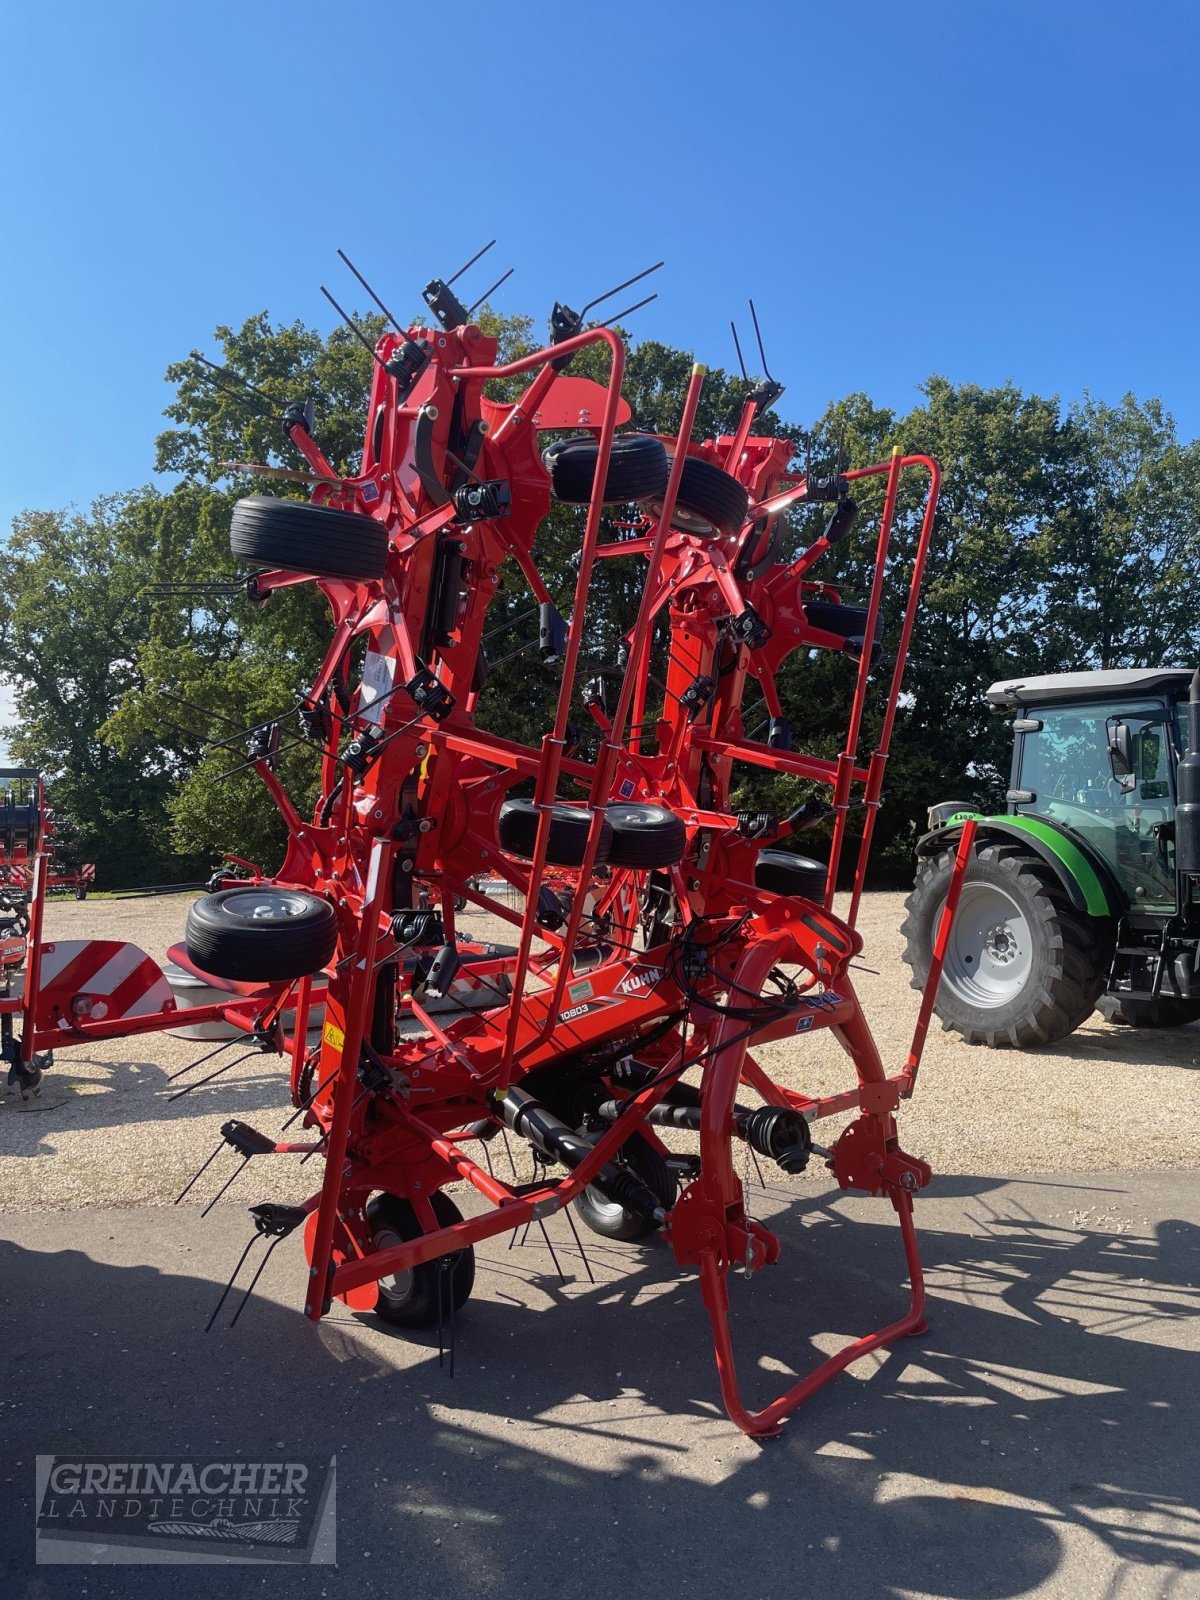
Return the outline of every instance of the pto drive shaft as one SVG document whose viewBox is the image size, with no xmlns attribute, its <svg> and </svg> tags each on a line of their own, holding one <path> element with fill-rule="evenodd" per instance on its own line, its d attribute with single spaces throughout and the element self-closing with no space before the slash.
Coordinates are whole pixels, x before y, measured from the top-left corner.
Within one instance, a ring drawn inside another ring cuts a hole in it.
<svg viewBox="0 0 1200 1600">
<path fill-rule="evenodd" d="M 545 1156 L 574 1170 L 592 1152 L 593 1146 L 588 1139 L 574 1132 L 529 1094 L 509 1085 L 503 1097 L 491 1096 L 492 1109 L 514 1133 L 527 1140 Z M 592 1180 L 592 1185 L 609 1200 L 629 1210 L 644 1214 L 661 1224 L 667 1216 L 657 1197 L 630 1168 L 609 1161 Z"/>
</svg>

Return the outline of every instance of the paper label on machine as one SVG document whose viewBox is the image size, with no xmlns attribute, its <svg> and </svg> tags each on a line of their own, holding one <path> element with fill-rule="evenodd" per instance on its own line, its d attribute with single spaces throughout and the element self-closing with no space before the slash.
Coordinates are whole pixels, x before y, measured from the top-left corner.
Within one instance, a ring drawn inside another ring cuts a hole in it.
<svg viewBox="0 0 1200 1600">
<path fill-rule="evenodd" d="M 359 694 L 359 714 L 367 721 L 377 726 L 382 722 L 384 703 L 383 697 L 387 695 L 393 686 L 396 664 L 395 660 L 370 650 L 366 655 Z"/>
</svg>

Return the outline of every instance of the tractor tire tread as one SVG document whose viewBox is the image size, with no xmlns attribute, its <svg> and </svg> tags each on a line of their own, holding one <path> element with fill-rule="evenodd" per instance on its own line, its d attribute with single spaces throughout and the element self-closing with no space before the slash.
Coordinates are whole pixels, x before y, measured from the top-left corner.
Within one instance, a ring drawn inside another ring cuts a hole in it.
<svg viewBox="0 0 1200 1600">
<path fill-rule="evenodd" d="M 939 993 L 938 1014 L 944 1031 L 957 1031 L 968 1044 L 1025 1049 L 1052 1044 L 1068 1036 L 1095 1011 L 1107 974 L 1102 924 L 1075 909 L 1052 871 L 1019 844 L 986 843 L 976 848 L 975 861 L 999 871 L 1011 880 L 1008 886 L 1025 913 L 1036 920 L 1035 936 L 1047 956 L 1040 978 L 1004 1009 L 1011 1013 L 992 1022 L 977 1020 L 987 1014 L 966 1006 L 973 1016 L 955 1015 L 954 1001 Z M 954 852 L 947 850 L 922 858 L 912 892 L 907 896 L 901 933 L 906 943 L 903 958 L 911 971 L 910 987 L 924 989 L 934 926 L 954 862 Z"/>
</svg>

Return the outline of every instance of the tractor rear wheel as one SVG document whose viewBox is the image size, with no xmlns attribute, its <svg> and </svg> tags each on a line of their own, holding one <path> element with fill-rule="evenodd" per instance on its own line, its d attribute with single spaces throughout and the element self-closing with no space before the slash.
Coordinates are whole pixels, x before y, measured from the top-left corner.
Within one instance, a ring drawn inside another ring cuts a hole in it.
<svg viewBox="0 0 1200 1600">
<path fill-rule="evenodd" d="M 1097 1008 L 1105 1019 L 1111 1022 L 1141 1028 L 1171 1028 L 1183 1026 L 1200 1019 L 1200 1000 L 1161 994 L 1156 1002 L 1145 998 L 1127 997 L 1109 993 L 1101 996 Z"/>
<path fill-rule="evenodd" d="M 1104 924 L 1075 909 L 1055 877 L 1038 856 L 1018 845 L 988 843 L 977 847 L 967 873 L 951 934 L 935 1008 L 945 1030 L 957 1031 L 967 1043 L 1001 1047 L 1027 1048 L 1050 1044 L 1069 1036 L 1094 1010 L 1106 980 L 1109 938 Z M 913 890 L 906 902 L 904 959 L 912 970 L 911 987 L 922 990 L 928 973 L 935 936 L 953 870 L 954 856 L 950 850 L 922 860 Z"/>
</svg>

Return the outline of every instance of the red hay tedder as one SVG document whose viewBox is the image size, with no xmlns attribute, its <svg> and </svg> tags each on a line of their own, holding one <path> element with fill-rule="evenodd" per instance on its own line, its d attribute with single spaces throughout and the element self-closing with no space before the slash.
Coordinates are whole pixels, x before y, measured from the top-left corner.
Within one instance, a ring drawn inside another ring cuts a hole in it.
<svg viewBox="0 0 1200 1600">
<path fill-rule="evenodd" d="M 94 863 L 71 865 L 61 858 L 64 841 L 46 797 L 44 781 L 36 768 L 0 768 L 0 908 L 5 914 L 15 910 L 22 921 L 33 892 L 33 862 L 39 851 L 49 856 L 44 888 L 51 891 L 72 891 L 76 900 L 84 900 L 95 881 Z"/>
<path fill-rule="evenodd" d="M 300 708 L 304 735 L 323 749 L 320 800 L 303 816 L 277 777 L 278 724 L 254 732 L 250 756 L 289 827 L 287 856 L 275 876 L 227 877 L 192 908 L 177 961 L 221 994 L 187 1021 L 229 1020 L 290 1062 L 292 1100 L 307 1136 L 287 1143 L 232 1121 L 222 1139 L 243 1157 L 316 1152 L 325 1157 L 322 1186 L 304 1205 L 250 1208 L 267 1248 L 302 1228 L 309 1262 L 305 1315 L 317 1321 L 337 1298 L 407 1328 L 450 1321 L 472 1291 L 475 1244 L 572 1209 L 594 1231 L 631 1242 L 662 1232 L 681 1267 L 698 1273 L 728 1415 L 747 1433 L 765 1434 L 850 1361 L 926 1325 L 912 1202 L 931 1170 L 899 1147 L 895 1114 L 913 1087 L 970 839 L 966 830 L 908 1060 L 889 1074 L 855 995 L 850 966 L 863 945 L 855 926 L 939 486 L 935 461 L 904 455 L 821 479 L 792 471 L 793 444 L 753 433 L 755 418 L 780 392 L 771 379 L 749 393 L 734 434 L 699 442 L 691 437 L 705 369 L 694 368 L 676 436 L 625 431 L 622 339 L 556 305 L 549 347 L 507 364 L 443 282 L 425 290 L 435 324 L 386 332 L 377 344 L 360 475 L 340 477 L 314 442 L 311 406 L 289 407 L 284 430 L 311 466 L 312 503 L 255 496 L 237 503 L 230 537 L 259 604 L 287 585 L 317 583 L 333 612 L 333 639 Z M 818 1151 L 841 1187 L 887 1197 L 897 1214 L 912 1292 L 905 1315 L 848 1345 L 761 1410 L 746 1409 L 735 1372 L 728 1314 L 729 1272 L 752 1274 L 779 1258 L 780 1239 L 747 1212 L 738 1169 L 746 1149 L 796 1175 Z M 16 1069 L 36 1072 L 38 1050 L 180 1023 L 159 968 L 128 944 L 43 945 L 36 894 L 25 995 Z M 485 619 L 511 557 L 539 605 L 541 654 L 562 664 L 556 714 L 538 749 L 487 732 L 476 723 Z M 832 760 L 796 750 L 775 675 L 792 651 L 841 650 L 858 662 L 842 753 Z M 644 579 L 636 622 L 613 648 L 618 671 L 575 689 L 596 562 L 640 561 Z M 855 521 L 854 485 L 878 477 L 884 490 L 869 603 L 854 607 L 809 574 Z M 822 1031 L 847 1055 L 853 1075 L 845 1092 L 814 1098 L 775 1083 L 753 1054 L 762 1043 Z M 886 669 L 880 653 L 881 603 L 899 487 L 907 473 L 923 475 L 924 505 L 899 636 Z M 585 507 L 570 621 L 556 611 L 533 550 L 553 500 Z M 784 818 L 730 809 L 737 768 L 796 776 L 828 791 Z M 824 535 L 798 555 L 783 554 L 790 508 L 817 501 L 833 507 Z M 514 946 L 480 946 L 455 929 L 464 902 L 513 925 Z M 851 805 L 865 807 L 847 911 L 832 910 Z M 532 1148 L 533 1181 L 498 1178 L 488 1146 L 513 1135 Z M 832 812 L 832 845 L 825 863 L 778 846 Z M 746 733 L 741 704 L 753 679 L 771 717 L 765 743 Z M 569 373 L 572 357 L 593 344 L 608 349 L 607 385 Z M 881 700 L 877 749 L 859 754 L 870 690 Z M 619 540 L 604 543 L 605 506 L 632 504 Z M 812 1144 L 813 1123 L 850 1116 L 828 1150 Z M 465 1218 L 445 1190 L 465 1181 L 481 1202 Z M 491 380 L 522 380 L 523 392 L 503 404 L 484 393 Z M 652 690 L 651 650 L 665 647 L 665 683 Z M 593 724 L 586 741 L 570 715 L 581 704 Z"/>
</svg>

